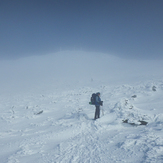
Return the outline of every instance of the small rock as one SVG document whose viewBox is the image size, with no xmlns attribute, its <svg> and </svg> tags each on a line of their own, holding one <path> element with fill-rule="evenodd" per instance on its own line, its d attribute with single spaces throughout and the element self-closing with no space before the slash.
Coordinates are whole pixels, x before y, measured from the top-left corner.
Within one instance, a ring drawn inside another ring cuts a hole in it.
<svg viewBox="0 0 163 163">
<path fill-rule="evenodd" d="M 152 89 L 154 91 L 156 91 L 156 86 L 153 86 Z"/>
<path fill-rule="evenodd" d="M 36 113 L 35 114 L 35 115 L 39 115 L 39 114 L 43 113 L 43 110 L 40 111 Z"/>
<path fill-rule="evenodd" d="M 129 109 L 133 109 L 133 108 L 132 104 Z"/>
<path fill-rule="evenodd" d="M 139 125 L 147 125 L 149 123 L 145 121 L 140 121 L 140 120 L 138 121 L 142 124 Z"/>
<path fill-rule="evenodd" d="M 138 97 L 136 96 L 138 95 L 134 95 L 130 97 L 135 98 Z"/>
<path fill-rule="evenodd" d="M 128 119 L 124 120 L 123 121 L 122 119 L 123 123 L 128 123 Z"/>
<path fill-rule="evenodd" d="M 124 120 L 123 121 L 122 119 L 123 123 L 127 123 L 131 125 L 136 126 L 138 126 L 138 124 L 133 123 L 129 123 L 128 120 L 128 119 Z M 141 123 L 139 125 L 147 125 L 149 123 L 145 121 L 139 121 L 141 120 L 137 121 Z"/>
</svg>

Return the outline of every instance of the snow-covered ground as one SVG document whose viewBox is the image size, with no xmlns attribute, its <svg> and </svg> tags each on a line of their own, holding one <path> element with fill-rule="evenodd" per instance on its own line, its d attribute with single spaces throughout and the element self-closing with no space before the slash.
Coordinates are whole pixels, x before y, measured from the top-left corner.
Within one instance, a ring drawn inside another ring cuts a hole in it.
<svg viewBox="0 0 163 163">
<path fill-rule="evenodd" d="M 163 157 L 163 77 L 163 61 L 151 61 L 125 60 L 110 55 L 81 52 L 61 52 L 42 56 L 38 56 L 9 61 L 0 61 L 0 83 L 1 87 L 0 96 L 0 145 L 1 149 L 0 156 L 1 163 L 27 163 L 31 162 L 44 163 L 163 163 Z M 101 98 L 104 102 L 104 106 L 101 109 L 101 118 L 95 121 L 93 119 L 94 117 L 95 107 L 89 104 L 91 94 L 95 92 L 101 92 Z M 140 125 L 142 121 L 149 123 L 146 125 Z M 129 123 L 122 123 L 124 121 Z"/>
</svg>

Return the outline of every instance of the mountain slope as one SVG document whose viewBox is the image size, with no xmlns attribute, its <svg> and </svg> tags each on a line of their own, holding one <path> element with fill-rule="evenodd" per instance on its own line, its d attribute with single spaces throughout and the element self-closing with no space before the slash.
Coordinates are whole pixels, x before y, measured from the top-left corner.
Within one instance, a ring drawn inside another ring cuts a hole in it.
<svg viewBox="0 0 163 163">
<path fill-rule="evenodd" d="M 143 62 L 123 60 L 112 56 L 95 54 L 95 55 L 83 53 L 83 55 L 74 53 L 69 54 L 63 53 L 60 55 L 52 55 L 28 58 L 15 61 L 4 61 L 1 65 L 1 73 L 8 76 L 0 76 L 6 82 L 1 84 L 7 87 L 1 88 L 4 92 L 0 94 L 1 99 L 0 108 L 1 113 L 0 120 L 1 127 L 0 136 L 0 142 L 2 150 L 0 154 L 1 161 L 5 163 L 13 163 L 20 162 L 27 163 L 32 162 L 47 163 L 72 162 L 97 163 L 101 162 L 106 163 L 113 163 L 117 162 L 121 163 L 154 162 L 161 163 L 163 160 L 162 150 L 163 152 L 163 131 L 162 127 L 163 123 L 162 119 L 163 115 L 163 104 L 162 100 L 163 92 L 163 82 L 160 70 L 161 62 L 153 61 L 154 69 L 150 68 L 151 61 L 141 61 Z M 91 94 L 98 91 L 101 91 L 101 97 L 104 103 L 101 113 L 101 118 L 95 121 L 93 119 L 95 110 L 93 106 L 88 104 Z M 95 65 L 99 65 L 97 71 L 90 69 Z M 141 125 L 140 121 L 144 121 L 148 123 L 147 125 Z M 122 122 L 128 120 L 127 124 Z M 105 111 L 103 116 L 102 111 Z M 133 72 L 133 66 L 135 71 Z"/>
</svg>

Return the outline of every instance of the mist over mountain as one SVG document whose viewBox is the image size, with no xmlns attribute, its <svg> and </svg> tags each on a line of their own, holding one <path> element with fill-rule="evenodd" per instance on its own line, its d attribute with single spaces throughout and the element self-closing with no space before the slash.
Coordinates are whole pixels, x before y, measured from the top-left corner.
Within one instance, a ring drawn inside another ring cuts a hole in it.
<svg viewBox="0 0 163 163">
<path fill-rule="evenodd" d="M 111 84 L 120 83 L 124 83 L 128 81 L 136 82 L 140 80 L 151 79 L 155 79 L 162 75 L 162 61 L 145 61 L 122 59 L 113 55 L 109 55 L 104 53 L 94 53 L 79 51 L 66 51 L 62 52 L 55 53 L 39 56 L 32 56 L 18 59 L 14 60 L 6 60 L 0 61 L 1 87 L 2 90 L 8 90 L 8 91 L 25 89 L 30 90 L 37 88 L 46 90 L 47 87 L 63 87 L 65 84 L 65 89 L 69 85 L 77 85 L 82 83 L 88 83 L 88 85 L 95 84 L 98 82 Z"/>
</svg>

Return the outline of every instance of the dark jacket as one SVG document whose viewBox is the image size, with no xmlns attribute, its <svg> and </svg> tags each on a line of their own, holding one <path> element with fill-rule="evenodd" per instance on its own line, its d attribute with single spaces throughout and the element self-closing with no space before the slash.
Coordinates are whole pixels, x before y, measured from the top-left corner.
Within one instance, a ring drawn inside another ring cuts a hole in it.
<svg viewBox="0 0 163 163">
<path fill-rule="evenodd" d="M 96 97 L 95 106 L 100 106 L 101 104 L 101 98 L 97 95 Z"/>
</svg>

